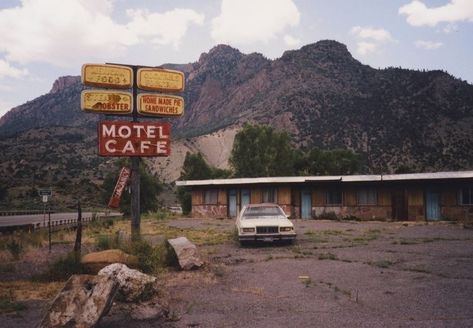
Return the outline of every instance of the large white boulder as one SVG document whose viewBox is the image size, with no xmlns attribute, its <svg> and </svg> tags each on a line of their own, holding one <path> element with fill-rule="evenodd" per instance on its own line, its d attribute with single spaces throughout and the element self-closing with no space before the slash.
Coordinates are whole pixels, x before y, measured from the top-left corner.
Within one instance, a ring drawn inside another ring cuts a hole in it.
<svg viewBox="0 0 473 328">
<path fill-rule="evenodd" d="M 99 321 L 109 310 L 112 304 L 114 296 L 117 291 L 118 283 L 110 276 L 74 275 L 69 278 L 64 287 L 54 300 L 50 308 L 40 324 L 39 328 L 68 327 L 85 328 L 94 327 Z"/>
<path fill-rule="evenodd" d="M 137 270 L 131 269 L 124 264 L 119 263 L 115 263 L 105 267 L 98 272 L 98 276 L 107 276 L 117 282 L 118 286 L 118 292 L 117 299 L 128 302 L 142 301 L 152 296 L 157 291 L 156 284 L 156 277 L 145 274 Z"/>
</svg>

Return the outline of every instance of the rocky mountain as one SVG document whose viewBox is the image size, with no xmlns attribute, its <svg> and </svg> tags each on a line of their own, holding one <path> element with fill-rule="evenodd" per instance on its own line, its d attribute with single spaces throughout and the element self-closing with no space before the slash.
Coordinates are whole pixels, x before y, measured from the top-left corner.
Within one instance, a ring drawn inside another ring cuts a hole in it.
<svg viewBox="0 0 473 328">
<path fill-rule="evenodd" d="M 295 147 L 348 148 L 362 155 L 366 163 L 365 172 L 392 172 L 401 166 L 408 166 L 418 171 L 473 169 L 473 86 L 442 71 L 417 71 L 398 68 L 374 69 L 354 59 L 343 44 L 327 40 L 304 46 L 300 50 L 287 51 L 278 59 L 270 60 L 259 54 L 244 54 L 230 46 L 220 45 L 201 55 L 197 62 L 183 65 L 167 64 L 163 66 L 184 71 L 186 78 L 186 88 L 183 94 L 186 102 L 185 114 L 181 118 L 169 120 L 173 125 L 173 149 L 171 157 L 157 159 L 147 162 L 153 170 L 168 180 L 177 179 L 186 151 L 201 151 L 212 165 L 225 168 L 234 135 L 245 121 L 270 124 L 291 134 Z M 82 113 L 79 108 L 81 85 L 80 78 L 67 76 L 57 79 L 49 93 L 13 109 L 0 119 L 1 186 L 15 187 L 19 195 L 27 195 L 30 184 L 79 185 L 83 189 L 97 190 L 113 160 L 96 157 L 96 123 L 103 115 Z"/>
</svg>

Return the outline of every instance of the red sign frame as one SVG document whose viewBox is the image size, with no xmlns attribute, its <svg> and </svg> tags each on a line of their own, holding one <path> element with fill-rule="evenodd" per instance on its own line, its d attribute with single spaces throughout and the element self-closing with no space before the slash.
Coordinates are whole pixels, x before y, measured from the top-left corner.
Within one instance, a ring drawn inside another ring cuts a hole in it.
<svg viewBox="0 0 473 328">
<path fill-rule="evenodd" d="M 159 122 L 140 122 L 118 121 L 102 121 L 98 123 L 98 152 L 100 156 L 113 157 L 137 157 L 166 157 L 170 155 L 171 132 L 171 127 L 169 123 Z"/>
</svg>

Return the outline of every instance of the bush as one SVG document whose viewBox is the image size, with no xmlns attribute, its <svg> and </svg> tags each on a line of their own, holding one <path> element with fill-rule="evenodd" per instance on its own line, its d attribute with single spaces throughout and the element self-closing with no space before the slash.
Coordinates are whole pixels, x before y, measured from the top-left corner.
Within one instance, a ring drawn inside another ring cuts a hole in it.
<svg viewBox="0 0 473 328">
<path fill-rule="evenodd" d="M 97 237 L 96 242 L 96 249 L 100 251 L 105 250 L 116 248 L 115 245 L 117 241 L 118 240 L 115 240 L 118 238 L 107 235 L 101 235 Z"/>
<path fill-rule="evenodd" d="M 319 214 L 321 215 L 316 216 L 316 219 L 336 220 L 340 220 L 339 219 L 336 213 L 331 211 L 330 212 L 326 212 Z"/>
<path fill-rule="evenodd" d="M 15 260 L 19 260 L 21 254 L 23 250 L 23 245 L 18 241 L 14 238 L 12 238 L 6 243 L 6 247 Z"/>
<path fill-rule="evenodd" d="M 80 274 L 84 273 L 84 271 L 80 261 L 77 260 L 75 254 L 72 252 L 65 256 L 58 259 L 54 262 L 49 265 L 48 269 L 45 273 L 35 276 L 33 280 L 44 281 L 64 281 L 68 279 L 71 275 L 76 274 Z"/>
<path fill-rule="evenodd" d="M 12 289 L 10 289 L 6 292 L 3 292 L 0 296 L 0 313 L 7 313 L 18 312 L 27 308 L 24 304 L 20 303 L 15 300 L 14 294 Z"/>
</svg>

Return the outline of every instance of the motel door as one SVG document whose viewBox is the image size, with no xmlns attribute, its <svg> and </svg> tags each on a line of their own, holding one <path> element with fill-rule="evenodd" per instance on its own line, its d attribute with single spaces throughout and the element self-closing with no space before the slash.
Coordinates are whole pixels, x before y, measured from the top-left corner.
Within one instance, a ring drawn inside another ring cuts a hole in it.
<svg viewBox="0 0 473 328">
<path fill-rule="evenodd" d="M 309 190 L 303 190 L 301 193 L 301 218 L 304 219 L 311 219 L 312 215 L 312 200 L 311 191 Z"/>
<path fill-rule="evenodd" d="M 398 190 L 393 190 L 392 195 L 391 204 L 392 202 L 392 219 L 395 220 L 407 220 L 408 218 L 408 209 L 407 198 L 404 190 L 402 189 L 396 189 Z"/>
<path fill-rule="evenodd" d="M 241 195 L 241 200 L 240 209 L 244 207 L 244 206 L 249 204 L 250 202 L 250 190 L 248 189 L 241 189 L 240 193 Z"/>
<path fill-rule="evenodd" d="M 429 220 L 436 221 L 434 220 L 439 220 L 441 218 L 440 203 L 440 193 L 429 190 L 427 191 L 426 192 L 426 219 Z"/>
<path fill-rule="evenodd" d="M 228 213 L 229 217 L 236 217 L 237 215 L 237 193 L 235 189 L 230 189 L 228 193 Z"/>
</svg>

